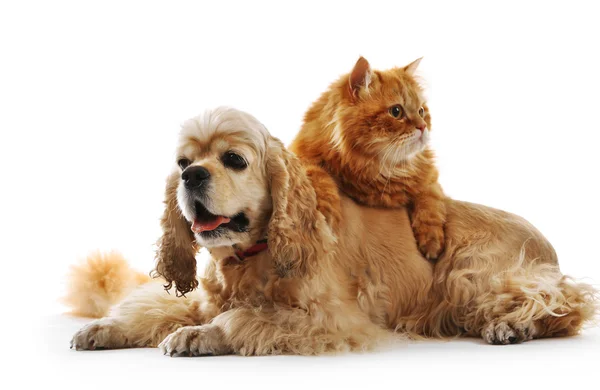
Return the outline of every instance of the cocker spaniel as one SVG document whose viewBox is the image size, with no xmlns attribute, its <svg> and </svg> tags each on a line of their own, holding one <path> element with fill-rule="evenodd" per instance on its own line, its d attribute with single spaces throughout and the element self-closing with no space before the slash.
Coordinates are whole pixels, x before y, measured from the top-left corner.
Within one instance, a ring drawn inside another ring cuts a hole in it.
<svg viewBox="0 0 600 390">
<path fill-rule="evenodd" d="M 109 316 L 91 322 L 75 334 L 70 345 L 77 349 L 155 347 L 170 355 L 246 354 L 316 354 L 335 351 L 368 349 L 398 333 L 436 337 L 463 335 L 483 337 L 490 344 L 509 344 L 536 338 L 576 334 L 596 313 L 596 292 L 589 285 L 573 282 L 560 273 L 553 248 L 536 229 L 519 217 L 487 207 L 450 200 L 448 205 L 447 244 L 444 256 L 434 268 L 418 251 L 406 209 L 385 210 L 361 206 L 339 193 L 336 183 L 317 167 L 307 168 L 251 115 L 231 108 L 218 108 L 183 124 L 173 172 L 167 180 L 165 206 L 155 274 L 165 280 L 149 282 L 129 269 L 123 259 L 115 255 L 97 256 L 73 271 L 69 301 L 76 312 L 104 316 L 111 305 Z M 196 255 L 201 246 L 208 249 L 212 259 L 200 277 L 196 276 Z M 169 295 L 163 287 L 177 291 Z"/>
</svg>

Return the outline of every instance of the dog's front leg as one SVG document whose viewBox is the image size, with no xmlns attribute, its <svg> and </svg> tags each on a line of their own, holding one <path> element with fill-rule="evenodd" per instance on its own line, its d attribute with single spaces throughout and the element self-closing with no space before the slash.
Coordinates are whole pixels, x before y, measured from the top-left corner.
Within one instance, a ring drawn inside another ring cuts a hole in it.
<svg viewBox="0 0 600 390">
<path fill-rule="evenodd" d="M 71 347 L 78 350 L 109 349 L 141 347 L 156 347 L 165 337 L 178 329 L 207 323 L 218 314 L 217 308 L 209 302 L 202 288 L 191 293 L 186 297 L 177 297 L 173 294 L 165 292 L 161 283 L 152 283 L 133 292 L 106 317 L 91 322 L 78 331 L 72 338 Z"/>
<path fill-rule="evenodd" d="M 318 321 L 304 310 L 294 309 L 263 310 L 248 308 L 238 308 L 224 312 L 213 319 L 210 324 L 199 326 L 184 327 L 169 335 L 159 346 L 166 355 L 194 356 L 228 354 L 253 355 L 286 354 L 311 355 L 330 352 L 368 349 L 384 339 L 390 337 L 391 333 L 376 325 L 367 318 L 358 316 L 349 321 L 340 322 L 326 316 L 320 316 Z"/>
</svg>

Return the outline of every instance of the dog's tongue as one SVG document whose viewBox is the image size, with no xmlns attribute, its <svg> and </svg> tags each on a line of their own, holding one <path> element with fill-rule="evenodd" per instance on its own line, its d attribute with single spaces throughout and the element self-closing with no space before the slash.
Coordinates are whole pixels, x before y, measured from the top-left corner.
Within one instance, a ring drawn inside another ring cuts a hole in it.
<svg viewBox="0 0 600 390">
<path fill-rule="evenodd" d="M 203 222 L 197 221 L 199 220 L 194 220 L 191 229 L 193 232 L 198 233 L 205 231 L 211 231 L 215 229 L 219 226 L 226 223 L 230 222 L 230 218 L 222 216 L 217 216 L 213 221 Z"/>
</svg>

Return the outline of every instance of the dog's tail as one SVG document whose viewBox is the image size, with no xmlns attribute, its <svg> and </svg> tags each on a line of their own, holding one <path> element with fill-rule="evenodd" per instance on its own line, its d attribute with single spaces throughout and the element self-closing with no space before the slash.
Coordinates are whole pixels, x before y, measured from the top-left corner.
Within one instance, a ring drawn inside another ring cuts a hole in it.
<svg viewBox="0 0 600 390">
<path fill-rule="evenodd" d="M 151 280 L 149 276 L 132 269 L 122 255 L 115 251 L 106 253 L 96 252 L 90 254 L 82 263 L 72 266 L 67 281 L 67 293 L 62 302 L 71 308 L 71 313 L 78 316 L 99 318 L 107 315 L 111 307 L 117 303 L 136 287 Z"/>
</svg>

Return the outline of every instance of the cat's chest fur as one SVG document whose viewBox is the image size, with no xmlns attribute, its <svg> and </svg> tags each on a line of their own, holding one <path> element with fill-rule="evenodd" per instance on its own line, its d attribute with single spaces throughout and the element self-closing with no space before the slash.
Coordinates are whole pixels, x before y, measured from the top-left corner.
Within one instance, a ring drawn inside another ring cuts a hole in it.
<svg viewBox="0 0 600 390">
<path fill-rule="evenodd" d="M 437 180 L 437 171 L 430 155 L 424 152 L 422 155 L 414 157 L 413 161 L 394 167 L 385 168 L 376 161 L 363 161 L 359 158 L 343 160 L 337 156 L 332 156 L 331 160 L 327 161 L 323 165 L 329 167 L 332 175 L 338 178 L 342 191 L 360 203 L 371 206 L 391 208 L 410 205 L 412 200 L 416 197 L 429 185 Z"/>
</svg>

